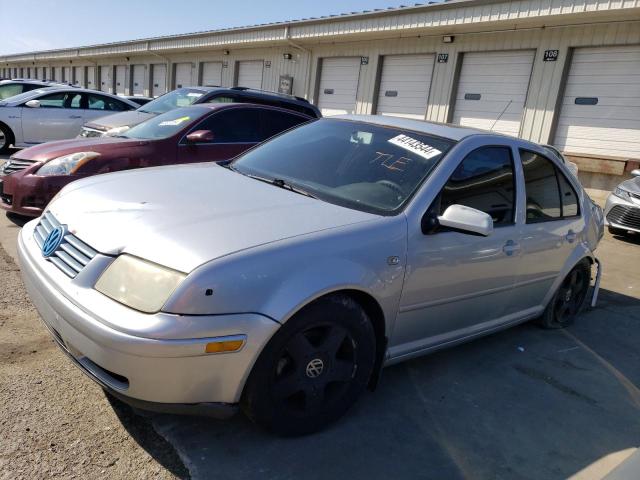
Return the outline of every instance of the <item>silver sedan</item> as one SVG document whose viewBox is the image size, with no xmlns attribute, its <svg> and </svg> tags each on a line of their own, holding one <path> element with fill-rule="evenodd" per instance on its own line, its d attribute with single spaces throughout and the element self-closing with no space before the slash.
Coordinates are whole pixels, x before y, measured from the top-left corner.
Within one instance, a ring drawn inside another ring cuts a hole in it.
<svg viewBox="0 0 640 480">
<path fill-rule="evenodd" d="M 608 197 L 605 206 L 605 222 L 611 234 L 624 235 L 629 231 L 633 232 L 640 233 L 640 169 L 635 169 L 631 173 L 634 177 L 619 184 Z"/>
<path fill-rule="evenodd" d="M 588 301 L 594 251 L 603 234 L 602 210 L 594 205 L 568 168 L 541 145 L 480 131 L 387 117 L 344 116 L 322 119 L 285 133 L 243 155 L 225 167 L 209 164 L 155 168 L 98 176 L 72 183 L 53 200 L 44 216 L 25 225 L 18 241 L 24 282 L 49 331 L 71 360 L 102 387 L 123 400 L 143 408 L 226 417 L 240 407 L 258 424 L 279 434 L 292 435 L 314 432 L 343 415 L 367 386 L 375 386 L 381 367 L 447 347 L 533 319 L 546 328 L 562 328 L 574 321 Z"/>
<path fill-rule="evenodd" d="M 137 109 L 139 105 L 127 99 L 92 90 L 69 87 L 47 87 L 33 90 L 0 101 L 0 153 L 5 153 L 12 144 L 16 147 L 26 147 L 49 141 L 74 138 L 79 134 L 84 123 L 112 113 Z"/>
</svg>

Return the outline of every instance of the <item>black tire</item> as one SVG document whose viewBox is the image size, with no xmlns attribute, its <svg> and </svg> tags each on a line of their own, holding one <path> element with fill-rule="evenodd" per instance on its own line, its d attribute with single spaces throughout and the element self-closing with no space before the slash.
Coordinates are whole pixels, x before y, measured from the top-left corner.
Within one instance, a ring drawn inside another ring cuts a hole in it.
<svg viewBox="0 0 640 480">
<path fill-rule="evenodd" d="M 587 260 L 583 260 L 572 269 L 562 283 L 552 298 L 539 320 L 539 324 L 544 328 L 549 329 L 555 329 L 564 328 L 572 324 L 585 306 L 591 281 L 591 268 L 590 264 Z"/>
<path fill-rule="evenodd" d="M 608 229 L 609 233 L 613 235 L 617 235 L 622 236 L 626 235 L 627 231 L 626 230 L 613 227 L 609 226 Z"/>
<path fill-rule="evenodd" d="M 0 124 L 0 155 L 8 152 L 10 147 L 14 141 L 13 133 L 11 131 L 6 125 Z"/>
<path fill-rule="evenodd" d="M 246 415 L 257 424 L 270 431 L 283 436 L 294 436 L 308 434 L 321 430 L 342 416 L 355 402 L 366 387 L 373 371 L 376 355 L 375 334 L 370 320 L 360 305 L 346 295 L 330 295 L 310 304 L 285 323 L 269 342 L 259 357 L 247 381 L 241 404 Z"/>
</svg>

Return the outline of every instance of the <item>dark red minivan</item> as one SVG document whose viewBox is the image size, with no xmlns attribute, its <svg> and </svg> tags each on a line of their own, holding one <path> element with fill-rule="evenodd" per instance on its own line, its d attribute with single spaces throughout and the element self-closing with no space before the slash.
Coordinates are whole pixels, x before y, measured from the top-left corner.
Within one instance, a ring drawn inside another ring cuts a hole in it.
<svg viewBox="0 0 640 480">
<path fill-rule="evenodd" d="M 1 170 L 4 176 L 0 177 L 0 207 L 15 214 L 38 217 L 49 202 L 61 188 L 75 180 L 93 175 L 136 168 L 174 164 L 228 160 L 260 142 L 291 128 L 314 119 L 302 113 L 271 106 L 240 103 L 219 103 L 215 104 L 201 104 L 175 109 L 152 118 L 131 128 L 119 136 L 66 140 L 47 143 L 22 150 L 13 155 Z"/>
</svg>

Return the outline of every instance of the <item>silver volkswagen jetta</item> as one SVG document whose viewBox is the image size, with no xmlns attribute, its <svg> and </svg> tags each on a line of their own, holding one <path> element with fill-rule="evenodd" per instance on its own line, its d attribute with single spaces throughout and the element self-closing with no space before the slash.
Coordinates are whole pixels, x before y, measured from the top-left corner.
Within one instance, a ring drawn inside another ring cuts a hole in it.
<svg viewBox="0 0 640 480">
<path fill-rule="evenodd" d="M 389 117 L 346 116 L 320 120 L 285 133 L 243 155 L 225 167 L 209 164 L 155 168 L 97 176 L 71 184 L 59 194 L 42 217 L 27 224 L 20 233 L 19 250 L 25 285 L 51 334 L 76 365 L 112 394 L 142 408 L 226 417 L 240 406 L 257 423 L 280 434 L 300 434 L 316 431 L 341 416 L 368 385 L 374 386 L 381 367 L 449 346 L 532 319 L 551 329 L 569 325 L 587 301 L 594 251 L 603 233 L 602 213 L 563 164 L 537 144 L 486 132 Z"/>
</svg>

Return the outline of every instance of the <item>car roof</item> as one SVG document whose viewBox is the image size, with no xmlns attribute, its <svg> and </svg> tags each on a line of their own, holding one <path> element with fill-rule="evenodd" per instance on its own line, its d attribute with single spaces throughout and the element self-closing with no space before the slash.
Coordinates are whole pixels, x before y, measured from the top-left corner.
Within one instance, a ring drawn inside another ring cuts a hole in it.
<svg viewBox="0 0 640 480">
<path fill-rule="evenodd" d="M 36 96 L 50 92 L 65 91 L 76 93 L 85 93 L 98 94 L 119 100 L 137 109 L 137 108 L 141 106 L 126 98 L 93 89 L 81 88 L 63 85 L 56 85 L 46 84 L 39 88 L 28 91 L 20 95 L 28 94 L 32 94 L 32 96 Z M 12 103 L 12 96 L 3 101 L 7 103 Z M 23 97 L 20 101 L 24 101 Z"/>
<path fill-rule="evenodd" d="M 509 137 L 500 133 L 484 130 L 441 123 L 390 116 L 374 115 L 336 115 L 329 118 L 335 118 L 374 124 L 378 125 L 410 130 L 422 133 L 429 134 L 457 141 L 472 135 L 492 135 L 515 139 L 515 137 Z"/>
<path fill-rule="evenodd" d="M 184 108 L 188 109 L 195 108 L 204 108 L 210 110 L 218 110 L 232 108 L 245 108 L 249 107 L 254 108 L 271 109 L 285 112 L 294 115 L 298 115 L 313 118 L 309 113 L 293 110 L 277 105 L 262 104 L 247 102 L 227 102 L 223 103 L 196 103 L 186 106 L 177 108 Z M 173 110 L 169 110 L 167 114 Z"/>
<path fill-rule="evenodd" d="M 43 85 L 48 85 L 51 83 L 50 82 L 38 80 L 28 79 L 6 79 L 0 81 L 0 85 L 9 84 L 27 84 Z"/>
</svg>

